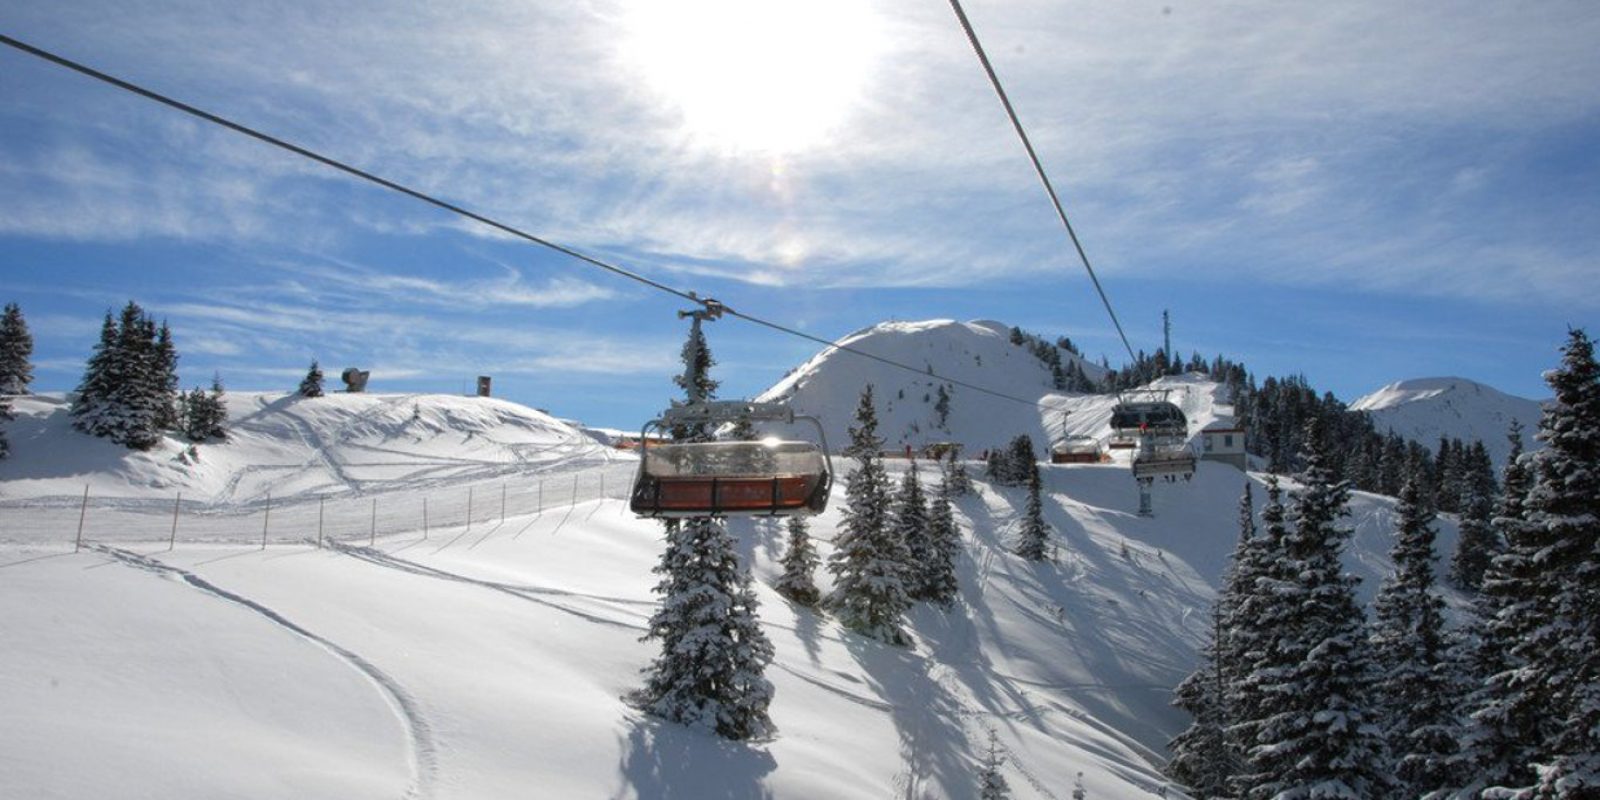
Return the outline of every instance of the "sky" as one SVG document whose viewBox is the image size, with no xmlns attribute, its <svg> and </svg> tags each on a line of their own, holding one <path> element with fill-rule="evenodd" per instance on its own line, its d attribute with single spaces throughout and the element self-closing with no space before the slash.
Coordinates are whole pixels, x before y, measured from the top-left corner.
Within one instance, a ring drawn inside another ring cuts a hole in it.
<svg viewBox="0 0 1600 800">
<path fill-rule="evenodd" d="M 1092 359 L 1126 360 L 1114 331 L 947 2 L 892 0 L 517 2 L 83 2 L 11 4 L 0 16 L 1 32 L 733 308 L 832 340 L 886 319 L 992 319 L 1077 343 Z M 1161 311 L 1171 311 L 1174 350 L 1242 360 L 1258 377 L 1297 373 L 1347 402 L 1397 379 L 1454 375 L 1537 399 L 1569 325 L 1600 333 L 1600 10 L 1593 2 L 1124 2 L 971 0 L 965 5 L 1136 349 L 1161 347 Z M 220 376 L 231 390 L 292 390 L 314 358 L 334 378 L 347 365 L 371 370 L 373 392 L 468 392 L 477 374 L 494 376 L 495 394 L 595 425 L 635 428 L 673 397 L 685 302 L 3 47 L 0 54 L 0 302 L 18 302 L 35 337 L 36 392 L 73 389 L 107 312 L 133 299 L 173 327 L 186 387 Z M 707 330 L 725 397 L 755 395 L 814 353 L 817 345 L 726 317 Z"/>
</svg>

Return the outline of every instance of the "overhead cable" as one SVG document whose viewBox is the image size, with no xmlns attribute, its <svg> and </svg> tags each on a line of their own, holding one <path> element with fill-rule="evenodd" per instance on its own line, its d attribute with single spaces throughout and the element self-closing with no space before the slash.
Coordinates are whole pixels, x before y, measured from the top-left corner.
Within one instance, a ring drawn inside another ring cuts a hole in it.
<svg viewBox="0 0 1600 800">
<path fill-rule="evenodd" d="M 202 109 L 5 35 L 0 33 L 0 43 L 203 120 L 319 163 L 381 187 L 407 196 L 529 242 L 542 246 L 590 265 L 707 308 L 718 306 L 725 313 L 769 329 L 820 344 L 826 348 L 845 352 L 994 397 L 1052 411 L 1060 411 L 1057 407 L 938 374 L 853 347 L 836 343 L 784 325 L 741 312 L 692 291 L 680 290 L 616 265 L 415 189 Z"/>
<path fill-rule="evenodd" d="M 968 18 L 958 0 L 949 1 L 968 39 L 1017 134 L 1064 227 L 1130 358 L 1130 363 L 1137 364 L 1138 360 L 1109 299 L 1093 268 L 1084 248 L 1068 218 L 1063 205 L 1040 160 L 1018 116 Z"/>
</svg>

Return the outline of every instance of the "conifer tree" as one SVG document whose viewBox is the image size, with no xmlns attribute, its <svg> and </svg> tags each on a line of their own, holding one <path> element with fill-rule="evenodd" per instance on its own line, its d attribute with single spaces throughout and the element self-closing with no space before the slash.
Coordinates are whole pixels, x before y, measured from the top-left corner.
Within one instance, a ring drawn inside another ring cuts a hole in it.
<svg viewBox="0 0 1600 800">
<path fill-rule="evenodd" d="M 1235 616 L 1259 570 L 1259 559 L 1252 554 L 1260 545 L 1255 530 L 1251 489 L 1248 480 L 1239 505 L 1240 536 L 1212 611 L 1210 640 L 1202 651 L 1199 665 L 1174 691 L 1173 705 L 1188 711 L 1194 722 L 1168 744 L 1172 756 L 1167 765 L 1167 774 L 1189 788 L 1201 798 L 1225 797 L 1240 762 L 1240 751 L 1230 731 L 1238 720 L 1230 700 L 1240 677 L 1244 643 L 1252 639 L 1248 621 Z"/>
<path fill-rule="evenodd" d="M 740 565 L 733 542 L 721 518 L 695 517 L 666 523 L 666 548 L 655 572 L 660 578 L 655 590 L 664 600 L 650 620 L 645 639 L 661 641 L 661 653 L 645 670 L 646 684 L 629 698 L 638 708 L 667 720 L 712 730 L 723 738 L 738 740 L 764 737 L 772 730 L 768 711 L 774 689 L 763 673 L 773 656 L 772 645 L 760 628 L 756 617 L 757 602 L 747 570 Z M 685 373 L 674 381 L 694 399 L 708 399 L 717 385 L 706 373 L 712 362 L 697 320 L 684 351 Z M 710 433 L 702 423 L 672 429 L 675 440 L 709 441 Z"/>
<path fill-rule="evenodd" d="M 1330 467 L 1320 420 L 1312 416 L 1305 432 L 1303 488 L 1294 498 L 1293 528 L 1287 533 L 1271 591 L 1278 606 L 1269 623 L 1276 626 L 1270 646 L 1257 658 L 1250 680 L 1262 704 L 1260 721 L 1239 786 L 1248 800 L 1282 797 L 1376 797 L 1386 795 L 1389 785 L 1382 739 L 1367 702 L 1365 689 L 1374 673 L 1361 609 L 1354 597 L 1355 578 L 1343 574 L 1340 553 L 1350 532 L 1337 523 L 1347 512 L 1348 485 L 1336 479 Z"/>
<path fill-rule="evenodd" d="M 1493 527 L 1494 497 L 1481 480 L 1471 480 L 1464 486 L 1462 494 L 1458 544 L 1450 568 L 1450 582 L 1463 591 L 1475 592 L 1481 589 L 1485 573 L 1494 557 L 1501 551 L 1501 543 Z"/>
<path fill-rule="evenodd" d="M 154 396 L 156 408 L 154 425 L 159 430 L 171 430 L 179 427 L 180 421 L 176 405 L 179 383 L 177 372 L 178 356 L 168 324 L 163 320 L 154 339 L 154 347 L 151 358 L 150 392 Z"/>
<path fill-rule="evenodd" d="M 1416 479 L 1405 482 L 1396 509 L 1399 518 L 1392 555 L 1395 571 L 1385 580 L 1375 600 L 1372 645 L 1379 671 L 1376 692 L 1389 750 L 1395 760 L 1403 797 L 1416 797 L 1441 788 L 1448 782 L 1447 764 L 1454 752 L 1453 721 L 1460 682 L 1455 678 L 1444 623 L 1444 603 L 1434 588 L 1434 513 L 1422 504 Z"/>
<path fill-rule="evenodd" d="M 746 571 L 740 567 L 732 540 L 720 518 L 694 517 L 683 521 L 658 572 L 664 576 L 656 591 L 664 595 L 663 607 L 651 618 L 646 638 L 670 643 L 647 670 L 646 684 L 633 698 L 636 705 L 648 713 L 673 722 L 710 729 L 723 738 L 741 740 L 764 737 L 772 730 L 768 710 L 774 689 L 762 672 L 773 656 L 772 645 L 756 622 L 757 602 Z"/>
<path fill-rule="evenodd" d="M 225 392 L 219 376 L 215 376 L 210 394 L 198 387 L 184 395 L 180 404 L 183 434 L 193 442 L 202 442 L 214 439 L 226 439 L 225 425 L 227 417 L 226 405 L 223 399 Z"/>
<path fill-rule="evenodd" d="M 1464 670 L 1475 688 L 1462 704 L 1467 716 L 1457 737 L 1459 753 L 1452 761 L 1450 789 L 1444 796 L 1459 800 L 1476 799 L 1485 787 L 1530 786 L 1535 780 L 1532 764 L 1538 743 L 1548 737 L 1552 717 L 1525 688 L 1521 675 L 1526 656 L 1516 648 L 1540 622 L 1528 589 L 1537 578 L 1538 545 L 1528 526 L 1524 504 L 1530 486 L 1529 463 L 1523 451 L 1520 423 L 1513 420 L 1508 435 L 1512 449 L 1502 476 L 1503 494 L 1492 525 L 1503 542 L 1502 552 L 1491 560 L 1483 578 L 1481 594 L 1474 606 L 1470 637 L 1473 643 Z"/>
<path fill-rule="evenodd" d="M 31 358 L 33 350 L 33 341 L 19 306 L 13 302 L 6 305 L 0 317 L 0 395 L 19 395 L 26 394 L 33 377 Z"/>
<path fill-rule="evenodd" d="M 300 383 L 297 391 L 300 396 L 308 398 L 324 397 L 324 375 L 317 360 L 313 360 L 307 374 Z"/>
<path fill-rule="evenodd" d="M 1004 757 L 1000 754 L 995 733 L 990 730 L 988 748 L 979 777 L 980 800 L 1005 800 L 1010 797 L 1009 785 L 1000 771 L 1004 763 Z"/>
<path fill-rule="evenodd" d="M 910 638 L 903 628 L 903 616 L 910 603 L 903 577 L 908 559 L 906 545 L 890 525 L 888 480 L 879 456 L 882 440 L 878 435 L 872 388 L 869 384 L 863 391 L 855 417 L 856 424 L 849 429 L 851 443 L 844 453 L 856 461 L 856 468 L 846 476 L 846 506 L 843 513 L 843 527 L 836 533 L 834 551 L 829 558 L 829 570 L 835 577 L 835 587 L 826 601 L 845 627 L 879 641 L 897 645 L 909 645 Z"/>
<path fill-rule="evenodd" d="M 811 542 L 805 517 L 795 516 L 788 519 L 788 538 L 786 551 L 781 560 L 783 570 L 775 587 L 778 592 L 798 604 L 810 607 L 817 605 L 820 599 L 820 593 L 814 581 L 814 570 L 820 562 L 814 546 Z"/>
<path fill-rule="evenodd" d="M 74 418 L 73 426 L 82 432 L 97 436 L 105 436 L 109 430 L 105 418 L 111 413 L 108 404 L 117 357 L 117 329 L 111 313 L 107 311 L 104 318 L 99 340 L 88 360 L 84 377 L 77 388 L 70 413 Z"/>
<path fill-rule="evenodd" d="M 924 583 L 925 599 L 938 605 L 948 607 L 953 603 L 959 591 L 959 587 L 955 570 L 955 563 L 960 547 L 960 532 L 957 527 L 949 500 L 950 488 L 948 480 L 942 482 L 932 501 L 929 512 L 928 526 L 932 549 L 925 571 Z"/>
<path fill-rule="evenodd" d="M 936 393 L 937 397 L 934 406 L 934 410 L 937 420 L 937 427 L 946 428 L 950 411 L 951 396 L 943 383 L 937 387 Z"/>
<path fill-rule="evenodd" d="M 1233 579 L 1234 592 L 1227 602 L 1233 613 L 1225 619 L 1226 650 L 1234 666 L 1230 669 L 1223 702 L 1228 716 L 1227 734 L 1234 749 L 1237 768 L 1229 782 L 1229 794 L 1244 798 L 1256 780 L 1248 772 L 1250 752 L 1256 747 L 1262 728 L 1274 712 L 1271 681 L 1282 659 L 1277 650 L 1279 638 L 1286 634 L 1287 609 L 1277 601 L 1276 593 L 1289 584 L 1291 564 L 1285 555 L 1289 534 L 1282 492 L 1276 476 L 1267 478 L 1268 498 L 1261 514 L 1262 533 L 1237 547 Z"/>
<path fill-rule="evenodd" d="M 947 466 L 945 471 L 949 497 L 963 496 L 971 492 L 972 488 L 971 479 L 964 464 L 959 458 L 956 449 L 951 449 L 947 455 Z"/>
<path fill-rule="evenodd" d="M 933 544 L 929 529 L 927 502 L 920 483 L 916 462 L 912 460 L 893 499 L 891 517 L 892 535 L 904 542 L 906 554 L 903 573 L 903 579 L 908 597 L 914 600 L 928 600 L 928 566 L 933 556 Z"/>
<path fill-rule="evenodd" d="M 1537 706 L 1561 715 L 1551 735 L 1538 742 L 1539 781 L 1535 794 L 1540 798 L 1600 798 L 1600 652 L 1600 366 L 1596 363 L 1592 342 L 1582 329 L 1570 330 L 1560 367 L 1544 374 L 1556 397 L 1544 407 L 1537 436 L 1546 446 L 1530 456 L 1533 483 L 1526 498 L 1527 526 L 1538 546 L 1536 578 L 1530 588 L 1539 625 L 1513 650 L 1525 660 L 1522 677 Z"/>
<path fill-rule="evenodd" d="M 1187 711 L 1193 717 L 1190 726 L 1171 740 L 1169 747 L 1171 756 L 1166 769 L 1167 774 L 1190 789 L 1201 800 L 1226 796 L 1227 783 L 1232 775 L 1232 754 L 1225 729 L 1227 718 L 1223 703 L 1222 666 L 1218 644 L 1224 637 L 1220 606 L 1214 605 L 1212 611 L 1212 632 L 1210 640 L 1202 650 L 1198 667 L 1174 689 L 1172 705 Z"/>
<path fill-rule="evenodd" d="M 176 422 L 176 413 L 172 410 L 176 354 L 171 347 L 170 332 L 161 340 L 154 324 L 137 304 L 130 301 L 115 322 L 108 312 L 102 328 L 100 341 L 90 359 L 73 406 L 74 425 L 78 430 L 114 441 L 134 449 L 148 449 L 161 440 L 163 421 Z"/>
<path fill-rule="evenodd" d="M 727 433 L 726 438 L 733 441 L 753 442 L 759 440 L 761 436 L 756 429 L 750 416 L 746 414 L 738 417 L 734 422 Z"/>
<path fill-rule="evenodd" d="M 1016 554 L 1029 561 L 1043 561 L 1047 556 L 1049 529 L 1043 518 L 1042 507 L 1040 471 L 1037 464 L 1030 459 L 1027 463 L 1029 467 L 1027 504 L 1016 550 Z"/>
</svg>

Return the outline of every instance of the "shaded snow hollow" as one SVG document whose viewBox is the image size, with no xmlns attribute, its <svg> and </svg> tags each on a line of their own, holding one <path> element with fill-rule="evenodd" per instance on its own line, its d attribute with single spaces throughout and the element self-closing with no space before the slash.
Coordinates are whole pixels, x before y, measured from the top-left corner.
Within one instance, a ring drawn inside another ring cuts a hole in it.
<svg viewBox="0 0 1600 800">
<path fill-rule="evenodd" d="M 262 493 L 292 507 L 329 492 L 404 500 L 509 484 L 514 493 L 629 462 L 567 425 L 507 402 L 439 396 L 334 395 L 315 401 L 238 394 L 231 407 L 239 433 L 229 444 L 202 446 L 198 467 L 176 468 L 176 443 L 148 454 L 123 454 L 69 430 L 58 399 L 27 399 L 11 439 L 20 443 L 0 479 L 0 709 L 0 774 L 16 796 L 429 797 L 802 798 L 975 797 L 978 766 L 992 730 L 1008 758 L 1004 770 L 1016 798 L 1067 798 L 1080 771 L 1089 797 L 1177 797 L 1158 774 L 1166 740 L 1186 723 L 1168 704 L 1171 689 L 1193 666 L 1219 576 L 1237 537 L 1235 504 L 1247 480 L 1264 502 L 1259 478 L 1205 462 L 1192 482 L 1157 486 L 1153 520 L 1135 516 L 1136 492 L 1124 464 L 1044 466 L 1045 514 L 1054 531 L 1055 562 L 1027 564 L 1008 552 L 1025 502 L 1022 490 L 984 486 L 958 503 L 960 600 L 949 612 L 919 605 L 909 620 L 917 644 L 904 650 L 864 640 L 772 592 L 785 533 L 771 521 L 736 521 L 730 525 L 756 579 L 763 628 L 776 646 L 773 740 L 740 745 L 640 716 L 621 701 L 657 648 L 638 639 L 656 603 L 652 570 L 662 550 L 660 525 L 631 517 L 618 499 L 481 511 L 474 525 L 392 516 L 368 548 L 366 529 L 320 551 L 302 537 L 239 545 L 188 517 L 174 550 L 166 547 L 170 495 L 181 486 L 257 520 Z M 964 341 L 991 366 L 1028 376 L 1038 360 L 1000 338 L 1003 326 L 929 322 L 897 343 L 876 329 L 862 337 L 928 354 Z M 1346 560 L 1368 598 L 1388 569 L 1392 501 L 1358 493 L 1351 504 L 1354 537 Z M 1060 419 L 957 393 L 949 435 L 1003 441 L 1022 431 L 1045 435 Z M 117 498 L 91 513 L 123 515 L 83 553 L 72 554 L 70 527 L 10 526 L 77 496 L 86 481 Z M 841 369 L 797 371 L 795 397 L 843 426 L 856 401 Z M 1214 383 L 1175 378 L 1196 428 L 1225 411 Z M 1110 409 L 1105 398 L 1071 397 L 1068 431 L 1095 432 Z M 827 512 L 811 522 L 824 558 L 842 511 L 842 481 Z M 887 415 L 905 427 L 922 413 L 920 396 Z M 914 376 L 849 372 L 887 387 Z M 1442 548 L 1453 547 L 1454 527 L 1442 523 Z"/>
</svg>

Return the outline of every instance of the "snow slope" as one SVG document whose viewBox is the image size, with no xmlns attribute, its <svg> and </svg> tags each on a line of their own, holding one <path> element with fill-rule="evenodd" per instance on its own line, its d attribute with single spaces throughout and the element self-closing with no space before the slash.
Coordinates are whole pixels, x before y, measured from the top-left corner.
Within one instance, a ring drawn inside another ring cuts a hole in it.
<svg viewBox="0 0 1600 800">
<path fill-rule="evenodd" d="M 215 493 L 216 516 L 185 513 L 176 546 L 168 551 L 166 518 L 152 513 L 181 481 L 140 482 L 150 474 L 188 477 L 192 488 L 245 481 L 156 470 L 159 460 L 108 454 L 35 408 L 37 432 L 0 482 L 0 525 L 0 780 L 9 796 L 421 797 L 805 798 L 974 797 L 977 766 L 991 730 L 1009 758 L 1004 770 L 1017 798 L 1067 798 L 1080 771 L 1090 798 L 1179 797 L 1158 775 L 1165 743 L 1185 722 L 1168 704 L 1171 687 L 1192 668 L 1216 582 L 1236 538 L 1235 506 L 1244 483 L 1260 481 L 1221 464 L 1203 463 L 1193 482 L 1157 486 L 1153 520 L 1135 516 L 1136 490 L 1119 464 L 1045 466 L 1046 518 L 1056 532 L 1054 563 L 1027 564 L 1008 552 L 1025 502 L 1022 490 L 985 486 L 956 504 L 965 540 L 958 566 L 962 596 L 953 610 L 913 609 L 914 648 L 889 648 L 842 631 L 830 618 L 790 605 L 768 588 L 778 574 L 784 534 L 770 521 L 737 521 L 731 525 L 757 580 L 763 627 L 775 644 L 774 739 L 739 745 L 643 717 L 622 702 L 656 649 L 638 638 L 656 602 L 651 571 L 662 550 L 660 525 L 629 516 L 612 489 L 580 494 L 581 477 L 610 462 L 527 410 L 466 398 L 330 397 L 314 415 L 299 402 L 243 397 L 256 433 L 235 438 L 227 459 L 202 447 L 201 465 L 231 475 L 260 472 L 224 465 L 279 464 L 271 510 L 243 491 Z M 1357 494 L 1348 562 L 1368 597 L 1385 571 L 1393 512 L 1389 499 Z M 496 508 L 423 524 L 408 502 L 505 484 L 562 486 L 562 498 Z M 55 512 L 53 494 L 87 481 L 121 492 L 92 504 L 90 546 L 73 554 L 68 529 L 20 524 Z M 332 531 L 321 549 L 307 536 L 323 490 L 373 497 L 400 511 Z M 1217 413 L 1215 385 L 1178 378 L 1193 417 Z M 842 485 L 828 511 L 811 524 L 825 558 L 841 514 Z M 265 547 L 217 531 L 237 518 L 275 531 Z M 303 429 L 289 418 L 314 426 L 335 467 L 303 457 Z M 78 459 L 101 459 L 102 469 L 55 475 Z M 1068 425 L 1094 426 L 1087 405 Z M 380 441 L 385 457 L 362 461 Z"/>
<path fill-rule="evenodd" d="M 1388 385 L 1355 401 L 1350 408 L 1369 413 L 1378 431 L 1389 430 L 1432 449 L 1436 447 L 1441 436 L 1460 439 L 1465 442 L 1482 441 L 1497 466 L 1503 465 L 1509 453 L 1507 433 L 1512 420 L 1520 421 L 1524 429 L 1524 447 L 1530 451 L 1542 445 L 1533 439 L 1541 415 L 1540 402 L 1506 394 L 1486 385 L 1462 378 L 1445 377 L 1407 380 Z"/>
<path fill-rule="evenodd" d="M 227 395 L 229 439 L 200 445 L 198 461 L 184 460 L 185 443 L 170 437 L 149 452 L 136 452 L 72 431 L 68 402 L 62 395 L 31 395 L 15 400 L 16 420 L 7 426 L 14 457 L 0 462 L 0 501 L 48 497 L 76 497 L 89 484 L 93 497 L 170 498 L 179 490 L 193 500 L 222 505 L 256 501 L 271 493 L 281 498 L 298 495 L 332 496 L 373 491 L 414 491 L 433 485 L 490 480 L 503 475 L 528 473 L 557 464 L 600 464 L 614 457 L 612 452 L 572 426 L 533 409 L 500 399 L 436 395 L 333 394 L 314 399 L 282 394 L 232 393 Z"/>
<path fill-rule="evenodd" d="M 872 383 L 877 403 L 879 430 L 888 451 L 945 441 L 961 442 L 970 454 L 1005 444 L 1020 433 L 1032 436 L 1039 451 L 1066 435 L 1091 435 L 1104 439 L 1114 400 L 1108 396 L 1055 393 L 1049 369 L 1025 348 L 1010 343 L 1010 327 L 993 321 L 931 321 L 881 323 L 843 338 L 838 344 L 910 366 L 927 365 L 941 377 L 989 389 L 1010 397 L 999 397 L 923 374 L 893 367 L 840 350 L 823 350 L 762 394 L 759 400 L 786 400 L 797 412 L 821 417 L 830 447 L 840 451 L 848 442 L 847 432 L 863 388 Z M 1179 377 L 1161 385 L 1174 389 L 1174 400 L 1198 409 L 1212 405 L 1210 397 L 1186 399 L 1184 394 L 1194 383 Z M 938 386 L 943 383 L 951 398 L 948 419 L 941 425 L 935 410 Z M 1102 377 L 1105 370 L 1062 350 L 1063 363 L 1077 362 L 1092 379 Z M 806 429 L 797 426 L 795 435 L 803 435 Z"/>
</svg>

